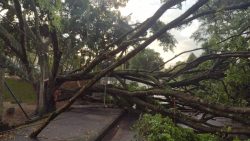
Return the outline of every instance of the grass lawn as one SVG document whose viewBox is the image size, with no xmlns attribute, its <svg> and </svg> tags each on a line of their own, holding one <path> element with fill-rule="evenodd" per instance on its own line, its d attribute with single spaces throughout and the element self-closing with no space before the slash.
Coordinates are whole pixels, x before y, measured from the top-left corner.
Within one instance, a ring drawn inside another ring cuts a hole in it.
<svg viewBox="0 0 250 141">
<path fill-rule="evenodd" d="M 35 92 L 31 84 L 26 82 L 25 81 L 11 78 L 6 78 L 6 81 L 8 85 L 14 94 L 15 94 L 19 101 L 30 104 L 35 103 Z M 4 99 L 4 101 L 10 101 L 15 103 L 13 98 L 10 93 L 7 89 L 8 88 L 5 88 L 3 97 Z"/>
</svg>

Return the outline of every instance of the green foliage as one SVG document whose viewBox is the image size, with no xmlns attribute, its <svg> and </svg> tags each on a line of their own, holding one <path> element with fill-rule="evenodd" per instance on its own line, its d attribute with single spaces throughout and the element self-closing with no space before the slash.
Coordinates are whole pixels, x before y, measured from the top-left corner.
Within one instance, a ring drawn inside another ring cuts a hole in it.
<svg viewBox="0 0 250 141">
<path fill-rule="evenodd" d="M 173 50 L 173 46 L 174 48 L 176 43 L 177 42 L 173 36 L 170 34 L 172 33 L 166 32 L 165 33 L 161 35 L 158 39 L 160 42 L 160 46 L 162 46 L 164 51 L 166 51 L 166 52 L 170 50 L 172 51 Z M 159 21 L 151 28 L 151 32 L 154 33 L 155 33 L 165 26 L 165 23 L 164 23 L 160 21 Z"/>
<path fill-rule="evenodd" d="M 148 70 L 149 71 L 154 69 L 158 67 L 163 63 L 163 59 L 160 56 L 160 54 L 151 49 L 146 49 L 144 50 L 139 53 L 134 57 L 130 60 L 129 68 L 132 69 L 144 70 Z"/>
<path fill-rule="evenodd" d="M 61 12 L 62 8 L 62 4 L 61 0 L 53 0 L 55 1 L 47 0 L 37 0 L 37 1 L 39 5 L 41 10 L 50 12 L 48 13 L 50 18 L 51 18 L 52 24 L 57 30 L 61 30 L 62 26 L 61 21 L 61 16 L 60 14 L 62 11 Z"/>
<path fill-rule="evenodd" d="M 245 59 L 238 59 L 235 65 L 231 64 L 226 72 L 225 82 L 227 86 L 228 92 L 229 92 L 231 97 L 236 98 L 244 105 L 245 105 L 250 102 L 249 96 L 250 88 L 249 89 L 250 83 L 250 72 L 249 60 Z"/>
<path fill-rule="evenodd" d="M 235 58 L 224 62 L 224 63 L 217 67 L 223 68 L 225 71 L 225 77 L 219 80 L 207 80 L 200 82 L 200 87 L 201 88 L 196 91 L 195 90 L 195 95 L 203 98 L 211 102 L 218 103 L 222 103 L 228 105 L 241 106 L 245 106 L 249 103 L 250 99 L 249 95 L 248 95 L 250 91 L 249 87 L 250 83 L 250 72 L 249 59 L 243 59 Z M 197 68 L 203 70 L 204 69 L 208 70 L 215 65 L 216 62 L 210 61 L 208 61 L 203 63 Z M 191 77 L 193 76 L 188 76 Z"/>
<path fill-rule="evenodd" d="M 249 41 L 247 38 L 249 34 L 249 24 L 248 22 L 250 18 L 249 9 L 244 9 L 246 10 L 230 11 L 220 11 L 216 14 L 215 15 L 205 16 L 199 19 L 202 23 L 198 30 L 193 34 L 194 39 L 198 41 L 202 41 L 203 43 L 207 43 L 210 49 L 213 49 L 219 51 L 233 51 L 248 50 L 249 48 Z M 207 5 L 200 9 L 200 13 L 202 11 L 213 9 L 222 9 L 225 7 L 239 4 L 237 1 L 233 0 L 211 0 Z M 240 3 L 249 2 L 246 0 L 241 0 Z"/>
<path fill-rule="evenodd" d="M 188 58 L 186 62 L 188 63 L 194 61 L 196 59 L 197 59 L 196 55 L 193 53 L 191 53 Z"/>
<path fill-rule="evenodd" d="M 245 106 L 249 103 L 249 99 L 247 95 L 249 90 L 243 85 L 243 87 L 240 85 L 235 86 L 231 84 L 226 82 L 223 80 L 208 80 L 200 82 L 200 88 L 195 91 L 194 92 L 195 96 L 197 96 L 206 100 L 210 102 L 211 103 L 221 103 L 226 105 L 237 106 Z"/>
<path fill-rule="evenodd" d="M 107 0 L 109 1 L 105 0 L 92 0 L 92 4 L 96 6 L 105 8 L 108 9 L 106 8 L 111 8 L 115 7 L 113 8 L 118 9 L 119 7 L 123 7 L 127 5 L 125 4 L 129 1 L 127 0 Z"/>
<path fill-rule="evenodd" d="M 192 129 L 186 128 L 178 127 L 173 123 L 171 119 L 167 117 L 163 117 L 159 114 L 155 115 L 144 114 L 137 122 L 134 127 L 137 134 L 136 137 L 137 140 L 154 141 L 219 141 L 219 138 L 213 135 L 209 134 L 198 134 L 194 133 Z"/>
<path fill-rule="evenodd" d="M 235 141 L 250 141 L 250 139 L 244 140 L 238 139 L 240 138 L 236 137 L 232 140 Z"/>
<path fill-rule="evenodd" d="M 126 0 L 119 0 L 103 1 L 95 0 L 91 1 L 87 0 L 66 0 L 63 4 L 63 11 L 62 22 L 63 28 L 62 32 L 65 36 L 60 39 L 60 43 L 62 44 L 61 49 L 63 51 L 62 58 L 64 62 L 65 66 L 72 66 L 68 69 L 76 68 L 75 69 L 85 65 L 94 58 L 106 49 L 108 49 L 104 47 L 111 43 L 117 39 L 131 28 L 128 24 L 128 19 L 122 17 L 120 13 L 117 9 L 113 9 L 112 6 L 117 5 L 121 6 L 126 3 Z"/>
<path fill-rule="evenodd" d="M 139 88 L 138 83 L 134 82 L 132 82 L 128 84 L 128 90 L 131 91 L 138 90 L 138 86 Z"/>
<path fill-rule="evenodd" d="M 225 79 L 226 82 L 229 83 L 235 83 L 235 85 L 243 85 L 247 83 L 249 83 L 250 77 L 250 73 L 248 73 L 248 70 L 250 70 L 249 61 L 250 60 L 246 60 L 240 59 L 236 61 L 237 65 L 238 66 L 231 64 L 229 68 L 226 72 L 227 76 Z"/>
<path fill-rule="evenodd" d="M 219 70 L 225 73 L 225 77 L 218 79 L 207 79 L 200 81 L 198 86 L 193 86 L 197 88 L 192 91 L 192 94 L 210 102 L 211 103 L 219 103 L 232 106 L 238 106 L 243 107 L 249 105 L 250 101 L 250 95 L 249 97 L 250 87 L 250 60 L 248 59 L 231 58 L 227 60 L 221 60 L 219 59 L 215 60 L 211 60 L 201 63 L 198 67 L 193 69 L 194 71 L 197 70 L 197 73 L 193 74 L 184 74 L 179 76 L 176 80 L 180 81 L 188 79 L 193 78 L 193 76 L 198 74 L 200 70 L 204 70 L 211 71 L 214 66 L 214 70 Z M 186 62 L 190 62 L 196 58 L 192 53 Z M 204 55 L 210 54 L 216 50 L 206 50 L 203 54 Z M 177 71 L 184 66 L 179 66 L 174 70 Z M 219 65 L 215 66 L 218 61 L 223 61 Z M 183 63 L 184 62 L 179 62 L 176 65 Z M 207 43 L 203 45 L 207 47 Z M 192 89 L 192 86 L 187 86 Z"/>
<path fill-rule="evenodd" d="M 131 91 L 140 90 L 144 90 L 147 88 L 144 86 L 138 86 L 140 85 L 136 82 L 130 82 L 126 85 L 128 86 L 128 90 Z"/>
<path fill-rule="evenodd" d="M 198 141 L 219 141 L 219 138 L 217 136 L 210 134 L 206 133 L 208 134 L 197 134 L 198 138 Z"/>
</svg>

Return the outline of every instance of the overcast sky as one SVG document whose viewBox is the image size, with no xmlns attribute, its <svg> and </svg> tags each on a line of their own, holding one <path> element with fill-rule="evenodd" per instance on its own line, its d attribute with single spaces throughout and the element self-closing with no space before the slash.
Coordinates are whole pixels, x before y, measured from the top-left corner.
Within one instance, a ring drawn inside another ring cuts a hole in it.
<svg viewBox="0 0 250 141">
<path fill-rule="evenodd" d="M 165 61 L 171 58 L 176 54 L 180 53 L 180 52 L 196 48 L 197 48 L 201 45 L 198 44 L 192 39 L 190 37 L 194 31 L 195 32 L 198 28 L 200 23 L 196 20 L 189 26 L 181 30 L 172 30 L 170 31 L 174 36 L 178 42 L 178 43 L 174 49 L 174 52 L 168 51 L 170 52 L 164 52 L 161 47 L 159 47 L 157 42 L 153 42 L 149 47 L 154 49 L 158 52 L 160 52 L 161 56 Z M 131 17 L 132 23 L 138 22 L 142 22 L 149 17 L 153 15 L 156 10 L 162 5 L 160 1 L 161 0 L 129 0 L 126 7 L 120 9 L 123 16 L 127 16 L 131 14 L 132 14 Z M 196 1 L 192 0 L 188 0 L 185 2 L 183 2 L 183 5 L 182 10 L 173 9 L 169 10 L 164 14 L 160 20 L 166 23 L 170 21 L 178 16 L 195 3 Z M 175 62 L 179 61 L 183 61 L 187 59 L 188 55 L 189 54 L 184 54 L 168 64 L 171 65 L 175 64 Z M 201 52 L 193 52 L 197 55 L 201 54 L 199 53 Z"/>
</svg>

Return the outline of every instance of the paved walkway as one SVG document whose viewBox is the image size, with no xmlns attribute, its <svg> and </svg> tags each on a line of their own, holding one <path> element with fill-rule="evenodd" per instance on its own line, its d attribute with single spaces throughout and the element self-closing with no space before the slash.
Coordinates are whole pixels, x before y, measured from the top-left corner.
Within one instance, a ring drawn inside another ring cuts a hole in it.
<svg viewBox="0 0 250 141">
<path fill-rule="evenodd" d="M 40 124 L 39 122 L 28 126 L 30 126 L 31 127 L 26 127 L 18 130 L 13 133 L 10 138 L 7 139 L 7 141 L 90 141 L 95 138 L 96 135 L 100 133 L 104 129 L 122 113 L 122 110 L 118 109 L 102 108 L 74 108 L 69 111 L 64 113 L 59 116 L 53 121 L 41 132 L 36 140 L 28 138 L 28 134 L 32 133 L 33 128 Z"/>
</svg>

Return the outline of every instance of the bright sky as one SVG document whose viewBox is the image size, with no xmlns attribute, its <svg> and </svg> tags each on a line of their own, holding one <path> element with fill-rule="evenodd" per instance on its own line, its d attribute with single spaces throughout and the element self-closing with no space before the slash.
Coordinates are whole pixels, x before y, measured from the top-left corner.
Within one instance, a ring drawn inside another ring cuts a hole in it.
<svg viewBox="0 0 250 141">
<path fill-rule="evenodd" d="M 170 31 L 174 36 L 178 42 L 175 48 L 174 47 L 174 52 L 168 51 L 170 52 L 164 52 L 160 46 L 159 48 L 157 41 L 153 42 L 149 47 L 154 49 L 161 54 L 161 56 L 165 61 L 173 57 L 174 55 L 184 51 L 196 48 L 197 48 L 201 45 L 198 44 L 192 39 L 190 37 L 194 31 L 195 32 L 198 29 L 199 25 L 199 21 L 194 21 L 192 24 L 185 28 L 180 30 L 172 30 Z M 142 22 L 146 19 L 153 15 L 156 10 L 162 5 L 160 1 L 161 0 L 129 0 L 126 7 L 120 9 L 123 16 L 127 16 L 131 14 L 132 14 L 131 17 L 132 23 L 138 22 Z M 184 2 L 183 1 L 183 5 L 182 10 L 174 9 L 172 9 L 168 11 L 164 14 L 160 20 L 166 23 L 170 21 L 178 16 L 195 3 L 196 1 L 192 0 L 188 0 Z M 173 65 L 178 61 L 182 61 L 186 60 L 189 54 L 184 54 L 171 62 L 166 66 Z M 196 50 L 195 54 L 198 55 L 202 52 Z"/>
</svg>

